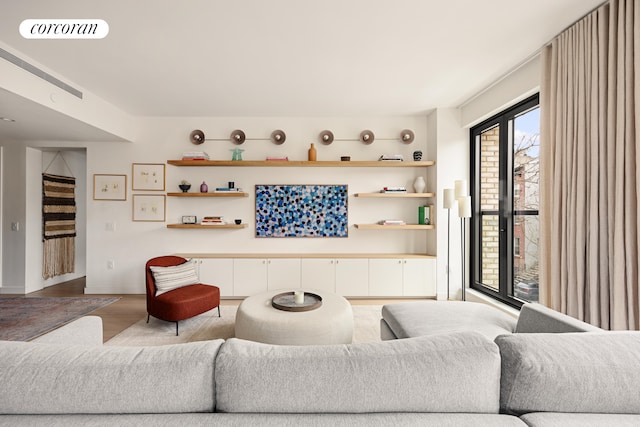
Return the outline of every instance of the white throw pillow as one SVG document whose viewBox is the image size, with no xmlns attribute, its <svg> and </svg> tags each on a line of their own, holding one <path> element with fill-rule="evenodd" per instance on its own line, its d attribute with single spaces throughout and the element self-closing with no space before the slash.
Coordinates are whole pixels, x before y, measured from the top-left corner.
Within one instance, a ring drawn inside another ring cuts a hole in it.
<svg viewBox="0 0 640 427">
<path fill-rule="evenodd" d="M 156 296 L 160 295 L 171 290 L 190 285 L 199 283 L 199 279 L 196 272 L 195 260 L 190 260 L 182 264 L 175 266 L 164 267 L 158 266 L 150 266 L 155 281 L 156 289 Z"/>
</svg>

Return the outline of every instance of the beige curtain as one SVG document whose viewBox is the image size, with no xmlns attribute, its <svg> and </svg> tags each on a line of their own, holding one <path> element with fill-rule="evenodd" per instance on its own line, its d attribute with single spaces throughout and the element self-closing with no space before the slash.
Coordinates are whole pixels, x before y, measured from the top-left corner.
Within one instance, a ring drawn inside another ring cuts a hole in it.
<svg viewBox="0 0 640 427">
<path fill-rule="evenodd" d="M 636 128 L 640 118 L 640 100 L 636 50 L 640 48 L 640 2 L 632 0 L 611 0 L 557 37 L 543 52 L 543 67 L 541 91 L 541 242 L 540 301 L 548 306 L 606 329 L 639 329 L 638 248 L 639 244 L 638 193 L 640 189 L 640 170 L 637 166 L 640 152 Z"/>
</svg>

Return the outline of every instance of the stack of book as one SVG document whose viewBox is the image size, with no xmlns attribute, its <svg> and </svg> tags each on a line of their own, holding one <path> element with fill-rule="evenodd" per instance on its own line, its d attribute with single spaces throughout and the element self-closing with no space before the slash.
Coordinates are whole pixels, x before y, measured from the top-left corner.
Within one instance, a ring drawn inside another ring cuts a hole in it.
<svg viewBox="0 0 640 427">
<path fill-rule="evenodd" d="M 385 219 L 387 220 L 383 220 L 379 221 L 379 224 L 382 225 L 406 225 L 406 224 L 403 220 L 389 219 Z"/>
<path fill-rule="evenodd" d="M 200 151 L 187 151 L 182 153 L 182 160 L 209 160 L 209 156 L 206 152 Z"/>
<path fill-rule="evenodd" d="M 225 223 L 223 220 L 222 216 L 206 216 L 202 219 L 201 224 L 204 225 L 224 225 Z"/>
<path fill-rule="evenodd" d="M 287 161 L 289 160 L 288 157 L 266 157 L 266 161 Z"/>
<path fill-rule="evenodd" d="M 379 191 L 382 193 L 406 193 L 407 191 L 405 187 L 385 187 L 381 190 Z"/>
<path fill-rule="evenodd" d="M 403 155 L 399 154 L 385 154 L 380 156 L 379 161 L 403 161 Z"/>
</svg>

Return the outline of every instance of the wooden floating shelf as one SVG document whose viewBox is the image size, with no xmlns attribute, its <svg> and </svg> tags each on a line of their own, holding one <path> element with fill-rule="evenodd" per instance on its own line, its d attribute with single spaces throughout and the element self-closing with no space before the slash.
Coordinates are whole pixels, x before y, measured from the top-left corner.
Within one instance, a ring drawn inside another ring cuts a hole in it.
<svg viewBox="0 0 640 427">
<path fill-rule="evenodd" d="M 354 224 L 355 228 L 360 229 L 366 229 L 389 230 L 430 230 L 436 227 L 433 225 L 411 224 L 399 225 L 392 225 L 370 224 Z"/>
<path fill-rule="evenodd" d="M 435 161 L 260 161 L 248 160 L 234 161 L 212 160 L 167 160 L 168 164 L 176 166 L 195 166 L 224 167 L 228 166 L 235 167 L 427 167 L 435 165 Z"/>
<path fill-rule="evenodd" d="M 355 193 L 354 196 L 364 198 L 431 198 L 435 197 L 435 193 L 407 193 L 400 192 L 396 193 Z"/>
<path fill-rule="evenodd" d="M 241 229 L 249 227 L 247 224 L 230 224 L 214 225 L 186 224 L 178 223 L 176 224 L 167 224 L 167 228 L 186 229 Z"/>
<path fill-rule="evenodd" d="M 235 198 L 242 197 L 247 197 L 250 195 L 245 192 L 209 192 L 205 193 L 193 192 L 169 192 L 166 196 L 175 197 L 237 197 Z"/>
</svg>

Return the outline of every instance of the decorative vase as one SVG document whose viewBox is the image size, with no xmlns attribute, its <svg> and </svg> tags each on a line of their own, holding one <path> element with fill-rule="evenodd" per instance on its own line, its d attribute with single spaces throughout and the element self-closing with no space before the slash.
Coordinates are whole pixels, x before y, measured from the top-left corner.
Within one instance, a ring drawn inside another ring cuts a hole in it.
<svg viewBox="0 0 640 427">
<path fill-rule="evenodd" d="M 422 151 L 418 150 L 413 152 L 413 160 L 416 161 L 420 161 L 422 158 Z"/>
<path fill-rule="evenodd" d="M 200 187 L 200 192 L 205 193 L 209 192 L 208 191 L 208 186 L 204 180 Z"/>
<path fill-rule="evenodd" d="M 414 181 L 413 186 L 416 193 L 423 193 L 425 189 L 426 185 L 424 178 L 422 176 L 418 176 Z"/>
<path fill-rule="evenodd" d="M 317 159 L 317 152 L 313 142 L 312 142 L 308 151 L 308 160 L 311 161 L 316 161 Z"/>
</svg>

